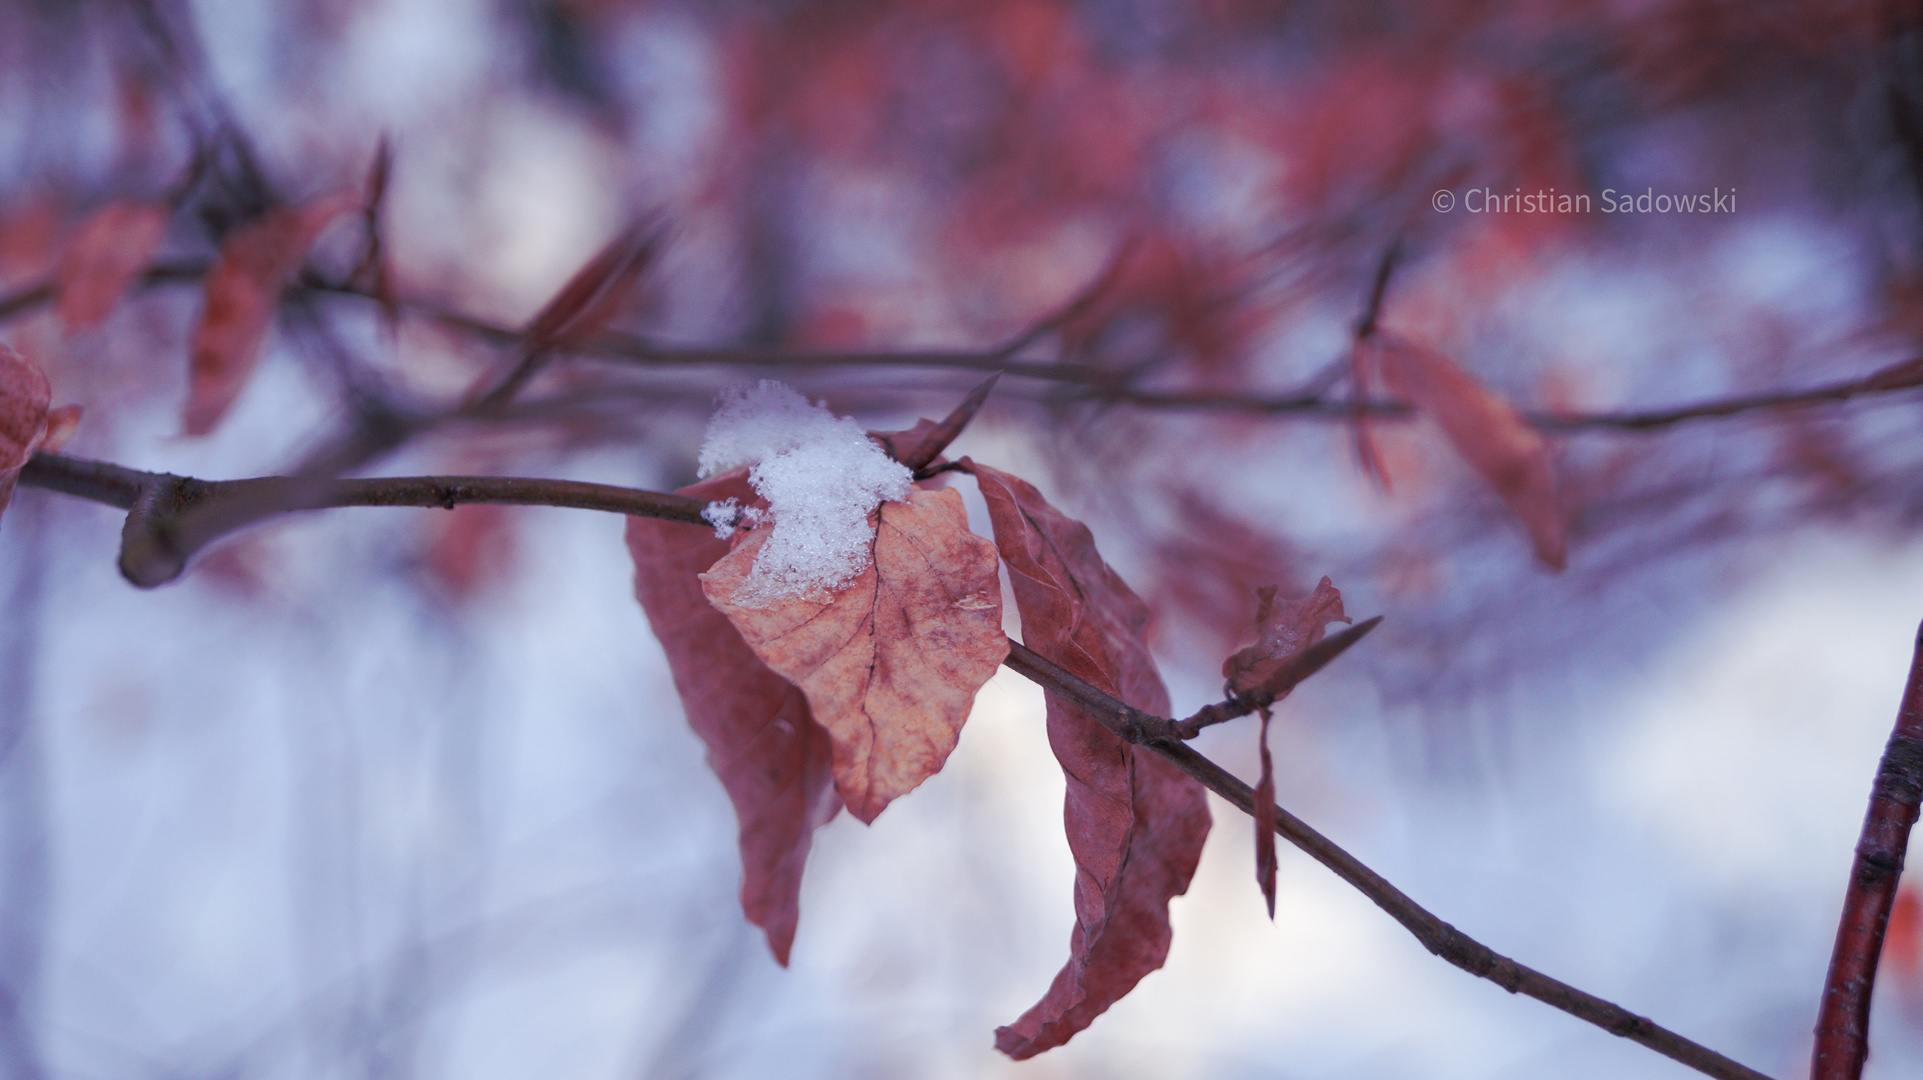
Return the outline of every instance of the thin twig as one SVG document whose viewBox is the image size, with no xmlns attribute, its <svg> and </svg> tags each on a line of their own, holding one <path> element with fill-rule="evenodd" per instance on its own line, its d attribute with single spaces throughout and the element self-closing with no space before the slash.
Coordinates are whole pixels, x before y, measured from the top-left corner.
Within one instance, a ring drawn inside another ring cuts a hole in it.
<svg viewBox="0 0 1923 1080">
<path fill-rule="evenodd" d="M 1920 629 L 1899 713 L 1875 777 L 1850 876 L 1815 1031 L 1811 1080 L 1858 1080 L 1867 1059 L 1871 999 L 1883 941 L 1905 859 L 1909 836 L 1923 798 L 1923 633 Z"/>
<path fill-rule="evenodd" d="M 1349 853 L 1280 806 L 1274 808 L 1276 831 L 1382 908 L 1433 953 L 1469 973 L 1491 981 L 1513 993 L 1522 993 L 1720 1080 L 1769 1080 L 1764 1075 L 1625 1009 L 1504 957 L 1433 915 Z M 1152 749 L 1243 812 L 1255 816 L 1254 790 L 1188 745 L 1158 735 L 1174 727 L 1174 722 L 1136 710 L 1011 640 L 1007 666 L 1052 692 L 1071 700 L 1123 740 Z"/>
<path fill-rule="evenodd" d="M 822 368 L 922 368 L 1003 373 L 1007 376 L 1078 387 L 1071 394 L 1050 396 L 1053 403 L 1081 401 L 1162 411 L 1198 411 L 1352 422 L 1358 417 L 1398 421 L 1416 415 L 1407 403 L 1391 400 L 1331 398 L 1324 373 L 1294 390 L 1278 393 L 1227 391 L 1156 391 L 1134 388 L 1117 372 L 1081 362 L 1018 361 L 1011 358 L 1064 316 L 1057 311 L 999 347 L 987 349 L 840 351 L 799 351 L 665 345 L 631 334 L 605 332 L 556 350 L 578 356 L 649 366 L 728 366 L 797 369 Z M 1893 364 L 1865 377 L 1835 381 L 1808 388 L 1739 395 L 1666 408 L 1586 412 L 1524 411 L 1521 418 L 1541 431 L 1563 433 L 1586 431 L 1655 432 L 1683 423 L 1778 409 L 1801 409 L 1902 392 L 1923 386 L 1923 357 Z M 402 297 L 395 301 L 400 309 L 486 343 L 500 346 L 520 343 L 522 332 L 425 299 Z M 48 280 L 0 296 L 0 321 L 51 304 L 57 292 Z M 145 286 L 190 282 L 204 276 L 208 262 L 187 260 L 153 264 L 139 280 Z M 381 300 L 365 286 L 303 275 L 292 288 L 375 301 Z"/>
<path fill-rule="evenodd" d="M 131 583 L 150 588 L 176 579 L 196 552 L 228 533 L 281 513 L 350 506 L 452 507 L 470 502 L 570 507 L 701 524 L 708 503 L 683 496 L 579 481 L 501 477 L 441 476 L 362 478 L 267 477 L 222 481 L 208 481 L 47 454 L 37 454 L 20 473 L 20 483 L 87 499 L 130 511 L 123 531 L 120 568 Z"/>
</svg>

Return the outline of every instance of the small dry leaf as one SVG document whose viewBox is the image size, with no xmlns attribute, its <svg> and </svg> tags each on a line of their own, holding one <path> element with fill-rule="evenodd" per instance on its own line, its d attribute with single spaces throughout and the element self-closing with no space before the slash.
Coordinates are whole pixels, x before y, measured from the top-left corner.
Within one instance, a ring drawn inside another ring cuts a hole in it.
<svg viewBox="0 0 1923 1080">
<path fill-rule="evenodd" d="M 75 403 L 52 409 L 47 415 L 46 430 L 38 449 L 42 453 L 57 454 L 65 447 L 77 430 L 83 414 L 83 408 Z"/>
<path fill-rule="evenodd" d="M 525 331 L 528 352 L 537 353 L 561 344 L 577 342 L 595 334 L 633 302 L 645 278 L 665 244 L 665 231 L 659 219 L 647 218 L 632 223 L 577 271 L 533 318 Z"/>
<path fill-rule="evenodd" d="M 759 660 L 729 620 L 705 599 L 699 575 L 729 553 L 729 543 L 716 538 L 712 529 L 646 518 L 629 518 L 626 539 L 636 567 L 635 592 L 663 648 L 690 725 L 707 749 L 708 762 L 729 795 L 739 821 L 739 844 L 744 874 L 739 898 L 748 920 L 763 929 L 776 960 L 786 966 L 797 927 L 800 884 L 814 829 L 830 820 L 842 806 L 833 786 L 831 740 L 812 716 L 803 693 Z M 758 501 L 742 468 L 680 490 L 679 494 L 716 501 L 734 497 L 747 506 Z"/>
<path fill-rule="evenodd" d="M 1390 390 L 1436 421 L 1457 451 L 1489 482 L 1528 531 L 1538 560 L 1560 571 L 1566 563 L 1567 526 L 1557 494 L 1556 475 L 1548 443 L 1540 433 L 1523 421 L 1510 404 L 1435 350 L 1407 341 L 1379 335 L 1368 344 Z"/>
<path fill-rule="evenodd" d="M 1304 650 L 1322 640 L 1328 623 L 1352 621 L 1344 612 L 1340 594 L 1326 575 L 1307 598 L 1276 603 L 1276 586 L 1267 586 L 1258 590 L 1259 604 L 1255 622 L 1256 643 L 1235 653 L 1225 661 L 1222 670 L 1232 692 L 1241 697 L 1261 688 Z M 1276 699 L 1286 694 L 1288 687 L 1274 687 Z"/>
<path fill-rule="evenodd" d="M 107 204 L 92 213 L 77 228 L 67 244 L 57 270 L 58 308 L 61 320 L 70 331 L 98 325 L 108 317 L 135 276 L 144 269 L 164 237 L 171 212 L 164 203 L 125 201 Z"/>
<path fill-rule="evenodd" d="M 38 367 L 4 345 L 0 345 L 0 511 L 4 511 L 17 482 L 18 475 L 45 437 L 51 392 L 46 376 Z"/>
<path fill-rule="evenodd" d="M 1256 845 L 1256 877 L 1264 898 L 1268 915 L 1273 921 L 1275 913 L 1277 868 L 1275 780 L 1272 755 L 1269 745 L 1269 732 L 1273 710 L 1264 707 L 1261 711 L 1258 739 L 1260 770 L 1259 780 L 1255 788 L 1253 821 Z"/>
<path fill-rule="evenodd" d="M 1187 890 L 1211 824 L 1202 786 L 1155 753 L 1128 745 L 1082 710 L 1050 693 L 1046 698 L 1049 740 L 1066 778 L 1064 822 L 1077 871 L 1069 958 L 1041 1000 L 1013 1023 L 996 1030 L 996 1047 L 1019 1061 L 1065 1043 L 1166 960 L 1171 938 L 1168 902 Z M 1146 644 L 1147 608 L 1101 558 L 1086 526 L 1054 510 L 1035 488 L 1018 478 L 963 459 L 980 483 L 1021 616 L 1024 642 L 1038 653 L 1136 708 L 1166 717 L 1170 702 Z"/>
<path fill-rule="evenodd" d="M 954 747 L 975 695 L 1006 657 L 995 546 L 968 531 L 962 500 L 955 491 L 914 491 L 906 502 L 884 502 L 876 514 L 876 537 L 869 566 L 829 598 L 790 597 L 759 607 L 745 602 L 744 589 L 754 561 L 773 527 L 757 528 L 701 578 L 705 592 L 768 667 L 802 688 L 815 717 L 833 737 L 835 783 L 850 812 L 865 822 L 939 770 Z"/>
<path fill-rule="evenodd" d="M 189 396 L 185 416 L 185 431 L 192 436 L 210 433 L 234 402 L 255 368 L 260 347 L 271 325 L 281 292 L 303 262 L 308 249 L 329 222 L 361 205 L 357 193 L 340 191 L 318 197 L 298 207 L 276 207 L 259 219 L 228 234 L 206 279 L 204 309 L 193 335 Z"/>
</svg>

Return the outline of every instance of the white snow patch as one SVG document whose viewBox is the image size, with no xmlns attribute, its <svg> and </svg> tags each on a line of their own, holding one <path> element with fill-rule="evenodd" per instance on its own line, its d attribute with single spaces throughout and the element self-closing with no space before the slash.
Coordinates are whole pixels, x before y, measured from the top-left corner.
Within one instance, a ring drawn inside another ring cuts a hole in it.
<svg viewBox="0 0 1923 1080">
<path fill-rule="evenodd" d="M 836 416 L 777 381 L 763 380 L 755 389 L 723 391 L 699 456 L 699 471 L 703 478 L 751 463 L 749 482 L 768 503 L 773 529 L 756 558 L 741 598 L 750 605 L 765 606 L 780 599 L 824 594 L 839 587 L 868 566 L 874 533 L 867 518 L 884 500 L 906 500 L 912 485 L 912 471 L 889 458 L 853 419 Z M 712 519 L 720 536 L 723 521 Z"/>
</svg>

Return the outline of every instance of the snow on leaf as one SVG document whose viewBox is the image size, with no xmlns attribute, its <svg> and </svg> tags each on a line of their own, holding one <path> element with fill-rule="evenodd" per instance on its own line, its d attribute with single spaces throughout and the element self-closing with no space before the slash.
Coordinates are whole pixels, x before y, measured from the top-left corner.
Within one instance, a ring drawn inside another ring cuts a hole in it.
<svg viewBox="0 0 1923 1080">
<path fill-rule="evenodd" d="M 1555 471 L 1547 441 L 1504 400 L 1438 352 L 1411 342 L 1379 335 L 1369 343 L 1388 388 L 1436 421 L 1455 448 L 1493 487 L 1529 532 L 1537 559 L 1551 568 L 1562 570 L 1566 560 L 1566 524 L 1558 498 Z"/>
<path fill-rule="evenodd" d="M 47 379 L 38 367 L 4 345 L 0 345 L 0 512 L 4 511 L 14 489 L 20 472 L 45 437 L 51 392 Z"/>
<path fill-rule="evenodd" d="M 107 318 L 135 276 L 143 270 L 165 235 L 170 211 L 165 204 L 140 201 L 123 201 L 104 205 L 80 223 L 66 246 L 57 269 L 58 309 L 62 322 L 70 331 L 98 325 Z"/>
<path fill-rule="evenodd" d="M 707 602 L 698 576 L 727 554 L 730 545 L 703 527 L 639 517 L 628 519 L 627 542 L 636 566 L 635 592 L 663 648 L 690 725 L 707 749 L 708 761 L 728 793 L 739 821 L 739 843 L 744 873 L 740 896 L 746 918 L 763 929 L 777 961 L 786 966 L 796 930 L 800 884 L 814 829 L 830 820 L 842 806 L 833 786 L 830 737 L 813 718 L 803 692 L 764 665 L 725 616 Z M 712 500 L 754 500 L 743 469 L 680 490 L 679 494 Z"/>
<path fill-rule="evenodd" d="M 997 1029 L 997 1047 L 1015 1059 L 1026 1059 L 1065 1042 L 1165 962 L 1171 938 L 1167 904 L 1188 887 L 1210 826 L 1204 789 L 1160 757 L 1119 740 L 1094 718 L 1051 694 L 1046 698 L 1049 740 L 1066 776 L 1065 827 L 1077 870 L 1074 894 L 1076 921 L 1070 940 L 1070 957 L 1042 999 L 1013 1024 Z M 1165 717 L 1170 701 L 1146 645 L 1147 608 L 1098 554 L 1088 528 L 1053 509 L 1035 488 L 1018 478 L 965 460 L 980 482 L 1021 616 L 1027 646 L 1132 706 Z"/>
<path fill-rule="evenodd" d="M 1286 694 L 1289 687 L 1264 687 L 1266 683 L 1305 650 L 1322 639 L 1329 622 L 1352 622 L 1344 612 L 1340 593 L 1325 575 L 1310 595 L 1300 599 L 1276 603 L 1276 586 L 1266 586 L 1258 591 L 1259 605 L 1255 621 L 1255 643 L 1233 654 L 1223 664 L 1223 674 L 1235 695 L 1246 695 L 1260 688 L 1271 690 L 1277 699 Z"/>
<path fill-rule="evenodd" d="M 824 602 L 868 566 L 875 531 L 868 518 L 884 500 L 905 500 L 912 485 L 912 471 L 891 459 L 851 418 L 837 417 L 776 381 L 764 380 L 752 391 L 723 393 L 698 459 L 703 476 L 750 464 L 749 481 L 767 504 L 774 528 L 758 546 L 752 570 L 732 598 L 742 606 L 773 606 L 799 597 Z"/>
<path fill-rule="evenodd" d="M 801 595 L 764 605 L 751 595 L 760 553 L 782 526 L 757 528 L 701 578 L 705 592 L 768 667 L 801 687 L 816 717 L 834 739 L 834 782 L 851 813 L 865 822 L 939 770 L 954 747 L 975 695 L 1006 656 L 995 546 L 969 532 L 960 494 L 950 491 L 913 491 L 906 500 L 883 503 L 876 514 L 869 565 L 830 596 Z"/>
<path fill-rule="evenodd" d="M 185 414 L 185 431 L 192 436 L 211 432 L 234 402 L 254 370 L 260 348 L 270 326 L 283 288 L 299 268 L 308 249 L 328 222 L 360 205 L 357 194 L 343 191 L 324 195 L 298 207 L 277 207 L 257 220 L 226 235 L 205 281 L 203 312 L 193 334 L 189 396 Z"/>
</svg>

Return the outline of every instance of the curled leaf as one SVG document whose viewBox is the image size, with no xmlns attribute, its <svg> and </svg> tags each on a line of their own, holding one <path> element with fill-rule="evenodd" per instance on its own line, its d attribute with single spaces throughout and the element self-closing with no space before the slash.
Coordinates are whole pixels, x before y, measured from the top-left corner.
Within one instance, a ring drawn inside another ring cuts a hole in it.
<svg viewBox="0 0 1923 1080">
<path fill-rule="evenodd" d="M 1243 697 L 1264 686 L 1302 652 L 1322 639 L 1328 622 L 1351 622 L 1344 612 L 1340 593 L 1325 575 L 1308 597 L 1276 603 L 1277 587 L 1268 585 L 1258 590 L 1259 604 L 1255 622 L 1255 643 L 1226 659 L 1222 670 L 1232 692 Z M 1289 687 L 1276 687 L 1275 700 L 1286 694 Z"/>
<path fill-rule="evenodd" d="M 17 482 L 18 475 L 45 437 L 51 392 L 46 376 L 38 367 L 4 345 L 0 345 L 0 511 L 4 511 Z"/>
<path fill-rule="evenodd" d="M 1555 470 L 1547 441 L 1504 400 L 1437 351 L 1411 342 L 1379 335 L 1366 344 L 1375 357 L 1388 388 L 1436 421 L 1453 446 L 1492 486 L 1529 533 L 1538 560 L 1559 571 L 1566 563 L 1567 527 L 1558 498 Z"/>
<path fill-rule="evenodd" d="M 69 331 L 97 325 L 108 317 L 135 276 L 143 270 L 164 237 L 170 214 L 166 204 L 141 201 L 126 201 L 107 204 L 92 213 L 76 228 L 62 255 L 56 274 L 59 316 Z"/>
<path fill-rule="evenodd" d="M 1253 820 L 1256 846 L 1256 877 L 1264 898 L 1269 917 L 1273 920 L 1275 913 L 1277 867 L 1276 840 L 1276 808 L 1273 760 L 1269 744 L 1269 732 L 1273 711 L 1265 707 L 1261 711 L 1258 739 L 1260 773 L 1254 796 Z"/>
<path fill-rule="evenodd" d="M 876 535 L 869 565 L 831 596 L 794 595 L 771 602 L 747 594 L 753 562 L 773 527 L 759 527 L 701 578 L 707 596 L 769 668 L 802 688 L 814 715 L 833 737 L 835 783 L 851 814 L 869 823 L 891 802 L 939 771 L 957 741 L 975 695 L 1006 657 L 995 546 L 968 531 L 961 497 L 955 491 L 913 491 L 906 502 L 884 502 L 876 513 Z"/>
<path fill-rule="evenodd" d="M 206 279 L 203 312 L 193 334 L 189 395 L 184 427 L 190 436 L 210 433 L 234 402 L 252 373 L 283 289 L 301 265 L 310 246 L 331 220 L 359 206 L 359 196 L 347 190 L 324 195 L 298 207 L 278 207 L 226 236 Z"/>
<path fill-rule="evenodd" d="M 1049 740 L 1066 776 L 1065 828 L 1077 869 L 1069 958 L 1039 1003 L 997 1033 L 997 1048 L 1018 1061 L 1066 1042 L 1166 961 L 1171 938 L 1167 904 L 1187 889 L 1211 824 L 1203 787 L 1156 754 L 1125 743 L 1072 703 L 1051 694 L 1046 697 Z M 1025 643 L 1033 650 L 1130 705 L 1166 717 L 1170 701 L 1146 644 L 1147 608 L 1098 554 L 1088 527 L 1054 510 L 1034 487 L 1013 476 L 964 460 L 980 483 L 1021 615 Z"/>
<path fill-rule="evenodd" d="M 639 517 L 628 519 L 627 542 L 636 566 L 635 593 L 662 645 L 691 727 L 707 748 L 708 761 L 729 796 L 737 816 L 744 877 L 739 897 L 747 919 L 762 928 L 777 961 L 786 966 L 797 927 L 800 883 L 814 830 L 832 818 L 841 805 L 832 783 L 832 743 L 813 717 L 803 693 L 759 660 L 731 623 L 704 597 L 699 575 L 727 554 L 730 546 L 707 528 Z M 708 500 L 756 500 L 742 469 L 682 489 L 678 493 Z"/>
</svg>

